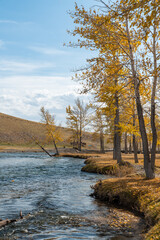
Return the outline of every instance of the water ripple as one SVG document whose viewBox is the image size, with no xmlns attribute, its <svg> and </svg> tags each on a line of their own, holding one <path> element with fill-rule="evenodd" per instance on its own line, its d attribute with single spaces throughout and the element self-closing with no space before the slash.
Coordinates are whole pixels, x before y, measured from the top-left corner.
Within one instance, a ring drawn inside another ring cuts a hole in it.
<svg viewBox="0 0 160 240">
<path fill-rule="evenodd" d="M 0 218 L 5 219 L 7 218 L 12 219 L 17 218 L 21 209 L 24 215 L 24 219 L 8 226 L 0 230 L 0 239 L 12 240 L 16 239 L 23 240 L 38 240 L 45 239 L 50 240 L 56 239 L 60 240 L 71 239 L 90 239 L 95 240 L 102 239 L 132 239 L 131 236 L 122 237 L 125 233 L 120 230 L 114 231 L 103 219 L 107 219 L 108 211 L 106 206 L 97 202 L 93 198 L 89 197 L 91 190 L 90 185 L 92 185 L 101 178 L 105 178 L 103 176 L 81 172 L 83 161 L 82 159 L 62 158 L 51 158 L 41 153 L 0 153 L 0 160 Z"/>
</svg>

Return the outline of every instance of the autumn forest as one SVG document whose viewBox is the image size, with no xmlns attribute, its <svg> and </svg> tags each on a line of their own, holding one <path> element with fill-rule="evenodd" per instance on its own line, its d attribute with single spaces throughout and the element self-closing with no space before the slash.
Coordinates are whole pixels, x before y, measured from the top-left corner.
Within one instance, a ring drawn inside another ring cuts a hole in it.
<svg viewBox="0 0 160 240">
<path fill-rule="evenodd" d="M 93 94 L 95 101 L 94 105 L 98 115 L 104 117 L 107 122 L 102 124 L 113 137 L 114 147 L 114 152 L 113 157 L 120 164 L 122 163 L 121 150 L 121 139 L 127 140 L 127 135 L 132 136 L 132 140 L 135 159 L 137 161 L 138 144 L 142 141 L 144 160 L 144 167 L 146 176 L 149 180 L 155 177 L 155 158 L 159 143 L 159 58 L 160 53 L 159 42 L 160 32 L 159 25 L 160 9 L 159 2 L 155 0 L 151 1 L 127 1 L 117 1 L 110 3 L 101 0 L 97 1 L 98 9 L 91 8 L 90 10 L 86 10 L 76 4 L 74 12 L 70 12 L 70 16 L 72 17 L 76 28 L 68 33 L 79 38 L 76 42 L 70 42 L 68 46 L 73 47 L 86 48 L 96 52 L 97 56 L 87 60 L 86 67 L 75 74 L 75 79 L 82 83 L 83 88 L 82 92 Z"/>
</svg>

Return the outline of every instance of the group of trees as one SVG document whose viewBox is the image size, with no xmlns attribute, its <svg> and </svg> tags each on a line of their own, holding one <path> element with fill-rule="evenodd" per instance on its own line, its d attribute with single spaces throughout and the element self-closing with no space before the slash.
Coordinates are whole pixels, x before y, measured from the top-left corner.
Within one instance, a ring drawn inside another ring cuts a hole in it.
<svg viewBox="0 0 160 240">
<path fill-rule="evenodd" d="M 103 154 L 104 152 L 104 130 L 106 126 L 106 124 L 104 121 L 104 115 L 102 111 L 94 106 L 91 106 L 91 104 L 86 104 L 78 98 L 75 100 L 75 104 L 74 106 L 70 106 L 70 104 L 66 109 L 67 117 L 67 126 L 71 129 L 72 133 L 71 138 L 70 140 L 74 147 L 76 147 L 80 152 L 82 147 L 85 143 L 83 141 L 84 134 L 86 130 L 87 129 L 92 132 L 92 135 L 99 135 L 100 145 L 100 150 Z M 89 109 L 95 110 L 93 112 L 89 112 Z"/>
<path fill-rule="evenodd" d="M 159 67 L 160 51 L 159 45 L 160 31 L 159 27 L 160 21 L 160 8 L 159 1 L 155 0 L 119 0 L 112 2 L 102 0 L 98 0 L 101 7 L 98 9 L 91 8 L 90 10 L 85 10 L 84 7 L 79 7 L 76 3 L 74 12 L 70 12 L 71 17 L 74 19 L 75 27 L 71 34 L 79 37 L 77 43 L 68 43 L 72 47 L 83 47 L 98 52 L 97 56 L 91 59 L 87 59 L 87 66 L 74 77 L 83 83 L 84 93 L 89 91 L 94 95 L 97 102 L 102 104 L 101 110 L 106 116 L 110 125 L 110 129 L 113 134 L 114 148 L 114 157 L 120 165 L 122 161 L 121 154 L 121 138 L 124 133 L 132 134 L 133 138 L 133 143 L 135 158 L 137 154 L 137 145 L 136 136 L 141 136 L 144 158 L 144 167 L 147 179 L 155 178 L 155 164 L 156 150 L 158 135 L 158 122 L 159 117 L 157 109 L 159 99 L 157 94 L 159 89 L 159 75 L 160 65 Z"/>
<path fill-rule="evenodd" d="M 90 131 L 92 128 L 92 132 L 90 135 L 91 139 L 93 135 L 91 134 L 96 135 L 96 139 L 99 138 L 100 142 L 100 150 L 103 154 L 104 152 L 104 130 L 106 126 L 104 115 L 100 109 L 92 108 L 95 110 L 91 113 L 89 113 L 89 109 L 91 109 L 91 108 L 91 104 L 86 104 L 78 98 L 77 98 L 74 105 L 66 107 L 66 121 L 67 125 L 70 130 L 70 136 L 68 139 L 68 143 L 74 147 L 72 148 L 78 149 L 76 150 L 81 151 L 83 146 L 86 146 L 86 143 L 84 141 L 84 136 L 87 128 Z M 46 138 L 45 143 L 53 143 L 55 150 L 55 154 L 59 156 L 58 146 L 57 148 L 57 143 L 61 142 L 62 140 L 61 135 L 62 137 L 61 128 L 57 126 L 56 125 L 55 120 L 55 116 L 50 114 L 48 110 L 47 110 L 43 107 L 42 106 L 40 110 L 41 116 L 41 121 L 44 125 Z M 48 155 L 52 156 L 44 147 L 42 143 L 41 143 L 34 138 L 33 140 L 41 147 L 43 151 L 45 151 Z"/>
<path fill-rule="evenodd" d="M 160 67 L 159 63 L 160 57 L 160 48 L 159 44 L 160 36 L 160 31 L 159 27 L 160 19 L 160 6 L 158 0 L 118 0 L 113 2 L 102 0 L 96 0 L 101 6 L 86 10 L 76 4 L 74 12 L 69 12 L 75 23 L 75 29 L 69 33 L 74 36 L 78 36 L 78 41 L 74 43 L 69 42 L 69 46 L 74 47 L 86 48 L 96 53 L 96 57 L 87 60 L 87 63 L 83 70 L 75 74 L 75 79 L 82 83 L 84 93 L 92 92 L 95 103 L 94 105 L 95 111 L 94 117 L 88 118 L 88 106 L 85 106 L 78 98 L 73 106 L 66 107 L 67 117 L 67 123 L 72 131 L 73 142 L 77 144 L 77 148 L 81 151 L 82 143 L 82 134 L 85 127 L 91 122 L 96 131 L 99 133 L 100 139 L 101 151 L 104 152 L 104 128 L 113 140 L 113 158 L 122 165 L 121 148 L 122 137 L 124 140 L 125 152 L 128 152 L 127 139 L 130 141 L 129 148 L 130 152 L 132 144 L 136 163 L 137 161 L 138 146 L 142 144 L 142 150 L 144 157 L 144 169 L 146 174 L 146 178 L 151 179 L 155 177 L 155 163 L 156 153 L 159 131 L 159 115 L 158 108 L 159 100 L 158 96 L 159 86 L 159 75 Z M 51 129 L 48 123 L 53 121 L 49 113 L 43 109 L 40 109 L 47 128 L 48 136 Z M 55 143 L 55 137 L 51 135 L 50 136 Z"/>
</svg>

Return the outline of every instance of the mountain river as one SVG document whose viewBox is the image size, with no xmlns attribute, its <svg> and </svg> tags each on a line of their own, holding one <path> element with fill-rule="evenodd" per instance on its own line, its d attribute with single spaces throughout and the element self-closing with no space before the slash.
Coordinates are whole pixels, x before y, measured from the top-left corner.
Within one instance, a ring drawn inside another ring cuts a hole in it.
<svg viewBox="0 0 160 240">
<path fill-rule="evenodd" d="M 96 200 L 89 195 L 93 192 L 90 186 L 95 184 L 100 179 L 108 178 L 107 176 L 82 172 L 80 171 L 84 164 L 84 159 L 66 158 L 62 157 L 58 158 L 50 158 L 43 153 L 0 153 L 0 219 L 18 219 L 21 210 L 24 218 L 14 223 L 8 225 L 0 229 L 0 240 L 12 240 L 16 239 L 23 240 L 51 240 L 56 239 L 60 240 L 75 239 L 83 239 L 102 240 L 113 239 L 111 240 L 141 239 L 140 234 L 143 228 L 143 220 L 140 218 L 129 213 L 109 207 L 106 204 Z M 119 226 L 120 221 L 130 222 L 124 228 Z"/>
</svg>

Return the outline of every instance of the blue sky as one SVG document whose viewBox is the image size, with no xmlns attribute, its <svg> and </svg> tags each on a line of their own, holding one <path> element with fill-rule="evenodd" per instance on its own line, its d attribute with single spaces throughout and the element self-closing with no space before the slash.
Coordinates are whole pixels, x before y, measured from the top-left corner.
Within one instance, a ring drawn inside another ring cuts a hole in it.
<svg viewBox="0 0 160 240">
<path fill-rule="evenodd" d="M 64 47 L 63 44 L 73 40 L 71 36 L 67 34 L 67 29 L 74 29 L 74 24 L 67 11 L 74 9 L 74 0 L 1 0 L 0 15 L 0 83 L 1 81 L 0 95 L 1 107 L 0 112 L 34 121 L 40 121 L 40 107 L 43 106 L 56 115 L 56 120 L 64 125 L 66 121 L 65 118 L 65 109 L 69 104 L 74 105 L 74 100 L 77 96 L 78 84 L 70 79 L 74 75 L 73 71 L 85 65 L 85 59 L 93 54 L 88 51 L 81 49 L 75 49 Z M 77 0 L 78 5 L 83 5 L 88 8 L 97 3 L 93 0 Z"/>
</svg>

